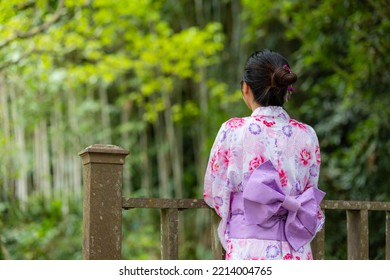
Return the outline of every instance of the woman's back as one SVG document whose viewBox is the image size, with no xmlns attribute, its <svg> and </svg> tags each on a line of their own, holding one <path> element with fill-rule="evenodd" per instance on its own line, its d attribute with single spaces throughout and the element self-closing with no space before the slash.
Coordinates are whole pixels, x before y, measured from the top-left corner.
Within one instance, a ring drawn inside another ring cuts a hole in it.
<svg viewBox="0 0 390 280">
<path fill-rule="evenodd" d="M 252 111 L 251 116 L 243 118 L 234 118 L 227 121 L 221 126 L 211 151 L 204 184 L 204 198 L 207 204 L 214 208 L 221 219 L 219 227 L 219 238 L 227 252 L 226 259 L 312 259 L 310 241 L 321 228 L 324 222 L 324 217 L 319 205 L 325 194 L 317 188 L 320 164 L 320 153 L 317 136 L 311 127 L 290 118 L 282 106 L 293 90 L 291 84 L 297 80 L 297 76 L 292 72 L 285 59 L 277 53 L 266 51 L 252 54 L 246 64 L 241 85 L 244 101 Z"/>
</svg>

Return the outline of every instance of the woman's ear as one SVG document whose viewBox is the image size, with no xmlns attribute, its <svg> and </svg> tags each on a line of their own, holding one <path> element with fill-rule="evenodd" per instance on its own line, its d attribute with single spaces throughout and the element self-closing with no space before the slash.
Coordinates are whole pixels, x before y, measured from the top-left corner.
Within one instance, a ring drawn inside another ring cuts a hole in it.
<svg viewBox="0 0 390 280">
<path fill-rule="evenodd" d="M 247 106 L 251 109 L 252 107 L 253 100 L 253 96 L 252 92 L 250 88 L 246 82 L 243 82 L 241 90 L 242 90 L 243 99 Z"/>
<path fill-rule="evenodd" d="M 242 84 L 242 93 L 244 94 L 248 94 L 248 90 L 249 88 L 248 84 L 244 81 Z"/>
<path fill-rule="evenodd" d="M 246 82 L 243 82 L 242 89 L 242 93 L 245 98 L 251 100 L 249 99 L 253 99 L 253 95 L 249 86 Z"/>
</svg>

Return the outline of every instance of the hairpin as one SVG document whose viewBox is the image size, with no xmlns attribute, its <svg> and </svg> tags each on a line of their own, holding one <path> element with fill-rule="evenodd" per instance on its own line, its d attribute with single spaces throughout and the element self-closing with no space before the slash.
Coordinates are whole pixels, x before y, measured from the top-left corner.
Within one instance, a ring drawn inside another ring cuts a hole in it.
<svg viewBox="0 0 390 280">
<path fill-rule="evenodd" d="M 285 65 L 284 63 L 283 68 L 289 72 L 290 73 L 292 73 L 292 71 L 290 67 L 286 64 Z"/>
<path fill-rule="evenodd" d="M 285 97 L 285 101 L 288 102 L 291 98 L 291 94 L 295 91 L 292 85 L 289 85 L 287 88 L 287 93 Z M 285 65 L 284 63 L 283 68 L 290 73 L 292 73 L 292 71 L 290 67 L 286 64 Z"/>
</svg>

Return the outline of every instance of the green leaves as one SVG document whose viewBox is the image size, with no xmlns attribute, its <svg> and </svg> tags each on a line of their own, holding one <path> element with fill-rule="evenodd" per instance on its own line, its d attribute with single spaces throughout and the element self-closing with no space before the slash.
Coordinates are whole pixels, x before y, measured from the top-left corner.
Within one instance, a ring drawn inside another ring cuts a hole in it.
<svg viewBox="0 0 390 280">
<path fill-rule="evenodd" d="M 294 97 L 292 110 L 304 120 L 314 125 L 318 133 L 324 158 L 322 166 L 321 183 L 328 192 L 331 197 L 339 197 L 338 193 L 347 188 L 350 188 L 350 198 L 368 199 L 385 193 L 390 196 L 386 184 L 377 183 L 377 177 L 390 171 L 386 165 L 382 165 L 379 152 L 381 145 L 387 145 L 387 140 L 379 140 L 379 133 L 390 136 L 390 131 L 385 124 L 390 112 L 387 105 L 390 99 L 388 95 L 389 79 L 385 80 L 389 61 L 389 44 L 385 43 L 387 37 L 390 15 L 380 4 L 374 1 L 365 2 L 329 0 L 325 1 L 262 1 L 262 7 L 252 1 L 244 1 L 244 14 L 251 14 L 254 19 L 249 21 L 249 30 L 254 38 L 260 34 L 268 34 L 267 42 L 280 35 L 268 33 L 272 23 L 275 31 L 277 23 L 282 23 L 282 29 L 278 32 L 284 32 L 286 38 L 281 37 L 276 45 L 283 46 L 293 41 L 295 52 L 290 56 L 286 53 L 299 77 L 298 93 Z M 260 11 L 264 8 L 269 11 L 255 18 L 254 11 Z"/>
<path fill-rule="evenodd" d="M 339 1 L 335 0 L 317 1 L 281 1 L 243 1 L 245 17 L 248 23 L 246 42 L 256 42 L 256 48 L 271 48 L 283 53 L 289 60 L 293 70 L 298 74 L 297 92 L 286 106 L 293 116 L 314 126 L 320 141 L 322 160 L 319 186 L 327 192 L 327 199 L 356 200 L 390 200 L 390 194 L 387 181 L 382 178 L 390 172 L 389 148 L 390 130 L 388 125 L 390 118 L 390 72 L 387 67 L 390 63 L 390 34 L 390 14 L 385 1 Z M 339 247 L 341 240 L 340 230 L 341 224 L 327 225 L 327 258 L 343 258 L 342 251 Z M 383 253 L 381 245 L 374 248 L 370 247 L 370 251 L 378 251 L 377 257 Z M 373 224 L 383 223 L 375 218 L 371 220 Z M 328 218 L 337 218 L 330 213 Z M 373 239 L 379 239 L 374 232 Z"/>
<path fill-rule="evenodd" d="M 321 185 L 331 199 L 389 199 L 390 195 L 383 174 L 389 173 L 390 129 L 389 65 L 390 13 L 377 1 L 340 1 L 334 0 L 310 1 L 241 1 L 241 6 L 232 1 L 134 1 L 96 0 L 34 1 L 0 1 L 0 141 L 1 169 L 0 186 L 15 186 L 24 181 L 29 192 L 46 192 L 38 179 L 49 177 L 49 190 L 60 190 L 72 194 L 81 176 L 77 175 L 77 163 L 71 160 L 79 150 L 93 143 L 108 142 L 130 148 L 132 155 L 127 168 L 126 190 L 158 194 L 161 182 L 165 184 L 164 194 L 181 193 L 181 180 L 190 187 L 183 188 L 184 195 L 200 194 L 204 168 L 212 141 L 221 123 L 232 116 L 248 115 L 238 85 L 243 59 L 254 50 L 269 48 L 280 52 L 287 57 L 299 78 L 293 98 L 286 106 L 291 115 L 314 126 L 319 136 L 322 154 Z M 47 236 L 38 230 L 47 241 L 60 232 L 52 231 Z M 155 245 L 151 240 L 145 239 L 145 249 Z M 27 167 L 19 171 L 20 161 Z M 156 163 L 164 161 L 164 169 Z M 184 180 L 177 175 L 181 169 Z M 28 232 L 36 232 L 32 225 Z M 22 244 L 36 244 L 30 240 Z M 146 176 L 137 176 L 142 171 Z"/>
</svg>

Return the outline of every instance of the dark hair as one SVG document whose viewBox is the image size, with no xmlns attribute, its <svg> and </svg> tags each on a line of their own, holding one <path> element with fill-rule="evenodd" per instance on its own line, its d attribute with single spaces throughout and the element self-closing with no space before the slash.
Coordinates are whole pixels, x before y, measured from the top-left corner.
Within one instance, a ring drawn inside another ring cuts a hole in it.
<svg viewBox="0 0 390 280">
<path fill-rule="evenodd" d="M 256 102 L 263 106 L 282 106 L 284 103 L 288 88 L 291 85 L 297 81 L 297 75 L 290 70 L 287 60 L 281 55 L 276 52 L 268 50 L 254 52 L 251 56 L 250 56 L 245 64 L 242 80 L 246 82 L 252 91 Z"/>
</svg>

